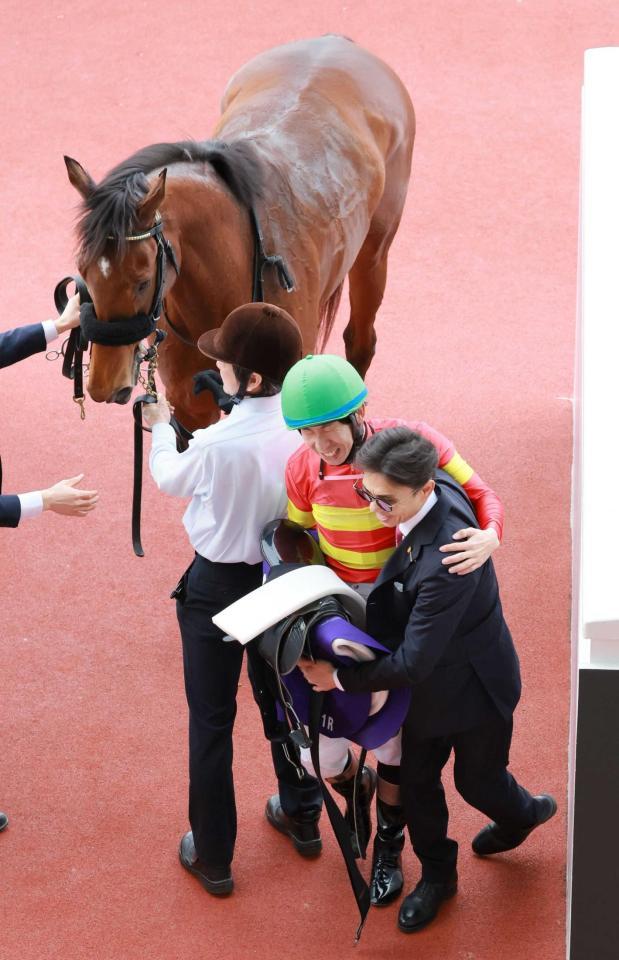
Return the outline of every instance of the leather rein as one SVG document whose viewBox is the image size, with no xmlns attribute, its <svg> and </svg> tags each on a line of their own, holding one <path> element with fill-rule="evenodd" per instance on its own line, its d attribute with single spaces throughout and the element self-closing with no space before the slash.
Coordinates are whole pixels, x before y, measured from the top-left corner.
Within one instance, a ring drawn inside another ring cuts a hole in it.
<svg viewBox="0 0 619 960">
<path fill-rule="evenodd" d="M 72 330 L 60 353 L 63 357 L 62 374 L 74 383 L 73 400 L 79 405 L 81 421 L 85 419 L 83 376 L 84 368 L 83 358 L 91 343 L 115 346 L 136 344 L 146 337 L 155 334 L 154 341 L 145 354 L 138 358 L 138 364 L 148 363 L 146 377 L 138 373 L 138 380 L 147 392 L 137 397 L 133 404 L 134 432 L 134 459 L 132 515 L 132 538 L 134 553 L 139 557 L 145 556 L 141 541 L 141 496 L 143 469 L 143 432 L 152 432 L 142 424 L 143 404 L 157 401 L 155 374 L 158 363 L 158 348 L 168 334 L 157 327 L 162 314 L 173 333 L 184 343 L 195 349 L 197 344 L 185 336 L 171 321 L 166 309 L 164 296 L 166 265 L 171 265 L 177 276 L 181 274 L 173 246 L 163 233 L 163 220 L 158 212 L 152 227 L 142 233 L 125 236 L 125 242 L 138 242 L 153 238 L 157 243 L 155 289 L 149 313 L 107 322 L 98 321 L 90 293 L 82 277 L 78 275 L 65 277 L 57 285 L 54 292 L 54 303 L 60 315 L 68 303 L 67 286 L 73 282 L 80 299 L 80 326 Z M 267 255 L 264 246 L 264 239 L 256 212 L 250 207 L 249 213 L 254 245 L 252 297 L 254 302 L 264 300 L 264 270 L 269 265 L 275 269 L 281 286 L 289 293 L 294 289 L 294 281 L 283 258 L 279 255 Z M 194 435 L 172 415 L 170 422 L 175 432 L 177 451 L 183 452 Z"/>
<path fill-rule="evenodd" d="M 271 667 L 274 674 L 278 700 L 285 717 L 288 730 L 288 737 L 297 749 L 309 748 L 316 777 L 319 783 L 329 819 L 346 867 L 352 892 L 360 915 L 360 921 L 355 934 L 354 944 L 358 944 L 370 907 L 370 895 L 369 888 L 356 863 L 356 856 L 351 843 L 350 829 L 325 783 L 321 770 L 319 749 L 321 726 L 321 717 L 324 708 L 325 694 L 312 689 L 310 693 L 308 726 L 306 730 L 294 708 L 293 701 L 282 674 L 282 656 L 286 657 L 286 646 L 291 645 L 293 657 L 286 667 L 286 673 L 291 672 L 303 655 L 314 661 L 310 639 L 312 629 L 322 620 L 337 617 L 349 620 L 342 606 L 335 597 L 326 596 L 298 610 L 267 629 L 257 643 L 258 651 Z M 360 752 L 358 765 L 353 784 L 354 802 L 361 787 L 361 779 L 367 751 L 364 747 Z M 358 848 L 362 848 L 358 832 L 355 825 Z M 365 850 L 361 855 L 365 860 Z"/>
</svg>

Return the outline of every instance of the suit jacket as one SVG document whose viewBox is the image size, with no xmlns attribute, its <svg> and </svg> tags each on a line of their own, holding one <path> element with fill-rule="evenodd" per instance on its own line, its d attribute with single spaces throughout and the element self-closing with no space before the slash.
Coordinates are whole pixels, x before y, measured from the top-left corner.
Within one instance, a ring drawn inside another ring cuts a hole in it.
<svg viewBox="0 0 619 960">
<path fill-rule="evenodd" d="M 466 493 L 450 478 L 438 470 L 436 488 L 438 502 L 401 543 L 383 569 L 367 601 L 367 631 L 394 652 L 370 664 L 338 669 L 338 678 L 344 689 L 352 692 L 412 686 L 411 708 L 405 724 L 419 737 L 443 736 L 476 726 L 497 710 L 508 721 L 519 699 L 521 686 L 518 658 L 502 611 L 495 572 L 490 559 L 479 569 L 467 575 L 450 574 L 438 547 L 452 541 L 452 534 L 460 528 L 478 525 Z"/>
<path fill-rule="evenodd" d="M 20 361 L 35 353 L 45 350 L 47 344 L 44 329 L 41 322 L 0 333 L 0 368 L 8 366 Z M 19 499 L 16 495 L 0 495 L 0 527 L 17 527 L 21 514 L 21 507 Z"/>
<path fill-rule="evenodd" d="M 0 333 L 0 368 L 5 367 L 20 361 L 33 354 L 45 350 L 46 346 L 45 332 L 42 323 L 38 323 Z"/>
<path fill-rule="evenodd" d="M 17 527 L 21 514 L 21 505 L 18 495 L 0 495 L 0 527 Z"/>
</svg>

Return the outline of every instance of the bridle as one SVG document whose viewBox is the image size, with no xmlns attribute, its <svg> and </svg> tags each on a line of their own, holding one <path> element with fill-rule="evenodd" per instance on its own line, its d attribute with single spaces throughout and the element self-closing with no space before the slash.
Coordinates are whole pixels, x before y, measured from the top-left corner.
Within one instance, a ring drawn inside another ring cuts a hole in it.
<svg viewBox="0 0 619 960">
<path fill-rule="evenodd" d="M 157 249 L 155 265 L 155 287 L 151 304 L 148 314 L 137 314 L 128 318 L 119 318 L 106 323 L 97 318 L 91 296 L 85 283 L 79 275 L 64 277 L 56 287 L 54 294 L 55 305 L 60 314 L 67 305 L 67 286 L 73 282 L 80 297 L 80 327 L 72 330 L 65 348 L 62 372 L 64 376 L 74 380 L 74 400 L 80 407 L 81 420 L 85 418 L 82 368 L 84 352 L 88 350 L 91 343 L 113 346 L 132 345 L 155 333 L 162 312 L 166 263 L 170 263 L 178 277 L 179 265 L 172 245 L 163 233 L 163 222 L 158 212 L 152 227 L 144 232 L 125 236 L 124 240 L 130 243 L 139 242 L 152 238 L 156 240 Z"/>
<path fill-rule="evenodd" d="M 140 525 L 143 452 L 143 432 L 150 429 L 142 425 L 142 404 L 156 402 L 157 396 L 155 373 L 158 363 L 158 348 L 167 334 L 156 326 L 162 313 L 166 263 L 170 263 L 178 277 L 179 273 L 178 262 L 171 243 L 164 235 L 162 218 L 158 212 L 152 227 L 140 233 L 125 236 L 124 240 L 129 243 L 139 242 L 154 238 L 157 246 L 155 266 L 155 287 L 149 313 L 105 322 L 97 318 L 91 296 L 85 283 L 79 275 L 66 277 L 58 284 L 54 292 L 55 305 L 60 314 L 68 302 L 67 287 L 73 281 L 80 298 L 80 326 L 72 330 L 64 350 L 62 373 L 74 382 L 73 400 L 80 406 L 80 418 L 85 420 L 83 378 L 83 355 L 91 343 L 115 346 L 136 344 L 154 333 L 156 338 L 144 355 L 138 358 L 138 365 L 145 361 L 148 365 L 146 377 L 138 372 L 138 380 L 146 389 L 146 393 L 136 398 L 133 405 L 134 429 L 134 453 L 132 531 L 133 550 L 137 556 L 144 556 L 141 540 Z M 178 450 L 185 449 L 193 435 L 173 416 L 170 421 L 176 433 Z"/>
<path fill-rule="evenodd" d="M 137 556 L 144 556 L 141 540 L 140 527 L 143 450 L 143 432 L 152 432 L 142 424 L 142 405 L 157 401 L 155 374 L 158 363 L 158 348 L 168 334 L 157 326 L 162 314 L 173 333 L 188 346 L 196 348 L 196 344 L 185 336 L 171 321 L 166 310 L 164 297 L 166 267 L 169 263 L 179 277 L 180 271 L 174 248 L 163 232 L 163 222 L 160 213 L 156 212 L 154 225 L 144 232 L 125 236 L 124 241 L 130 243 L 139 242 L 154 238 L 157 246 L 155 269 L 155 287 L 149 313 L 104 322 L 97 318 L 92 298 L 82 277 L 78 275 L 65 277 L 57 285 L 54 292 L 55 307 L 60 315 L 68 303 L 67 286 L 73 282 L 80 297 L 80 326 L 72 330 L 61 351 L 63 357 L 62 374 L 74 382 L 73 401 L 79 405 L 81 419 L 85 420 L 83 377 L 83 356 L 92 343 L 110 346 L 132 345 L 153 334 L 155 339 L 145 354 L 138 358 L 138 380 L 147 392 L 137 397 L 133 404 L 134 432 L 134 454 L 132 532 L 133 549 Z M 260 224 L 254 208 L 250 206 L 249 213 L 254 245 L 252 298 L 254 302 L 264 300 L 264 269 L 270 265 L 275 269 L 281 286 L 289 293 L 294 289 L 294 281 L 282 256 L 266 254 Z M 194 435 L 172 415 L 170 422 L 176 434 L 177 451 L 182 452 Z M 146 377 L 139 373 L 139 363 L 148 363 Z"/>
</svg>

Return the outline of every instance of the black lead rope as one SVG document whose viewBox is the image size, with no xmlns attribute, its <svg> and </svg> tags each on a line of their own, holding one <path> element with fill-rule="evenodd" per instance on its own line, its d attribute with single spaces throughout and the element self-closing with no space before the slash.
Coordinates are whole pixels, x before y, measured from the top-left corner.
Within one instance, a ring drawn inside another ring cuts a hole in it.
<svg viewBox="0 0 619 960">
<path fill-rule="evenodd" d="M 81 419 L 85 420 L 83 378 L 83 355 L 89 344 L 82 333 L 81 325 L 70 331 L 69 337 L 64 350 L 62 372 L 65 377 L 72 379 L 74 384 L 73 401 L 79 405 Z M 64 277 L 57 285 L 54 291 L 54 301 L 58 314 L 62 314 L 68 303 L 67 287 L 70 283 L 74 283 L 80 298 L 80 305 L 92 302 L 89 292 L 82 278 L 77 275 Z"/>
<path fill-rule="evenodd" d="M 143 558 L 144 552 L 141 541 L 141 500 L 143 469 L 143 432 L 152 432 L 151 428 L 144 427 L 142 420 L 143 405 L 157 402 L 157 393 L 155 379 L 155 371 L 157 364 L 157 353 L 159 345 L 166 336 L 165 332 L 157 329 L 154 343 L 143 358 L 141 362 L 148 362 L 148 370 L 146 384 L 148 393 L 138 396 L 133 404 L 134 432 L 134 458 L 132 512 L 132 542 L 135 555 Z M 175 418 L 171 415 L 170 423 L 176 435 L 176 445 L 178 453 L 184 451 L 194 435 Z"/>
<path fill-rule="evenodd" d="M 132 505 L 132 542 L 135 555 L 143 558 L 144 552 L 141 541 L 141 498 L 143 471 L 143 432 L 150 430 L 142 425 L 142 412 L 144 404 L 157 402 L 157 395 L 146 394 L 138 397 L 133 404 L 134 430 L 134 459 Z"/>
<path fill-rule="evenodd" d="M 136 556 L 143 557 L 144 553 L 141 541 L 141 497 L 143 470 L 143 432 L 152 432 L 150 428 L 143 426 L 142 419 L 143 404 L 158 402 L 156 394 L 145 394 L 137 397 L 133 405 L 134 429 L 134 461 L 133 484 L 132 513 L 132 537 L 133 549 Z M 169 421 L 176 434 L 176 443 L 178 452 L 185 450 L 193 436 L 173 415 Z"/>
<path fill-rule="evenodd" d="M 310 697 L 310 711 L 309 732 L 311 743 L 311 756 L 316 776 L 319 781 L 330 822 L 344 860 L 352 889 L 360 915 L 360 923 L 356 931 L 354 943 L 358 944 L 370 907 L 370 896 L 369 887 L 358 868 L 352 846 L 349 827 L 331 793 L 325 783 L 320 772 L 319 741 L 320 724 L 324 701 L 324 693 L 319 693 L 312 690 Z M 360 754 L 358 770 L 355 779 L 355 795 L 359 787 L 359 782 L 365 759 L 365 750 Z"/>
</svg>

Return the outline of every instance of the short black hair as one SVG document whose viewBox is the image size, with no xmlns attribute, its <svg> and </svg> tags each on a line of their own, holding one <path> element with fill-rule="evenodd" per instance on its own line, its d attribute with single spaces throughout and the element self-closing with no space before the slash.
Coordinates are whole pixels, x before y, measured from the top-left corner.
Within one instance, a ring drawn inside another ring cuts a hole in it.
<svg viewBox="0 0 619 960">
<path fill-rule="evenodd" d="M 379 431 L 366 441 L 357 454 L 355 459 L 356 465 L 365 471 L 380 473 L 393 482 L 409 487 L 414 490 L 419 490 L 432 478 L 438 465 L 438 453 L 436 447 L 420 434 L 405 426 L 398 426 Z"/>
<path fill-rule="evenodd" d="M 281 392 L 281 385 L 261 373 L 262 381 L 260 389 L 255 393 L 250 395 L 255 398 L 273 396 Z M 239 384 L 239 389 L 244 392 L 247 388 L 249 380 L 253 371 L 236 364 L 232 364 L 234 374 Z"/>
</svg>

